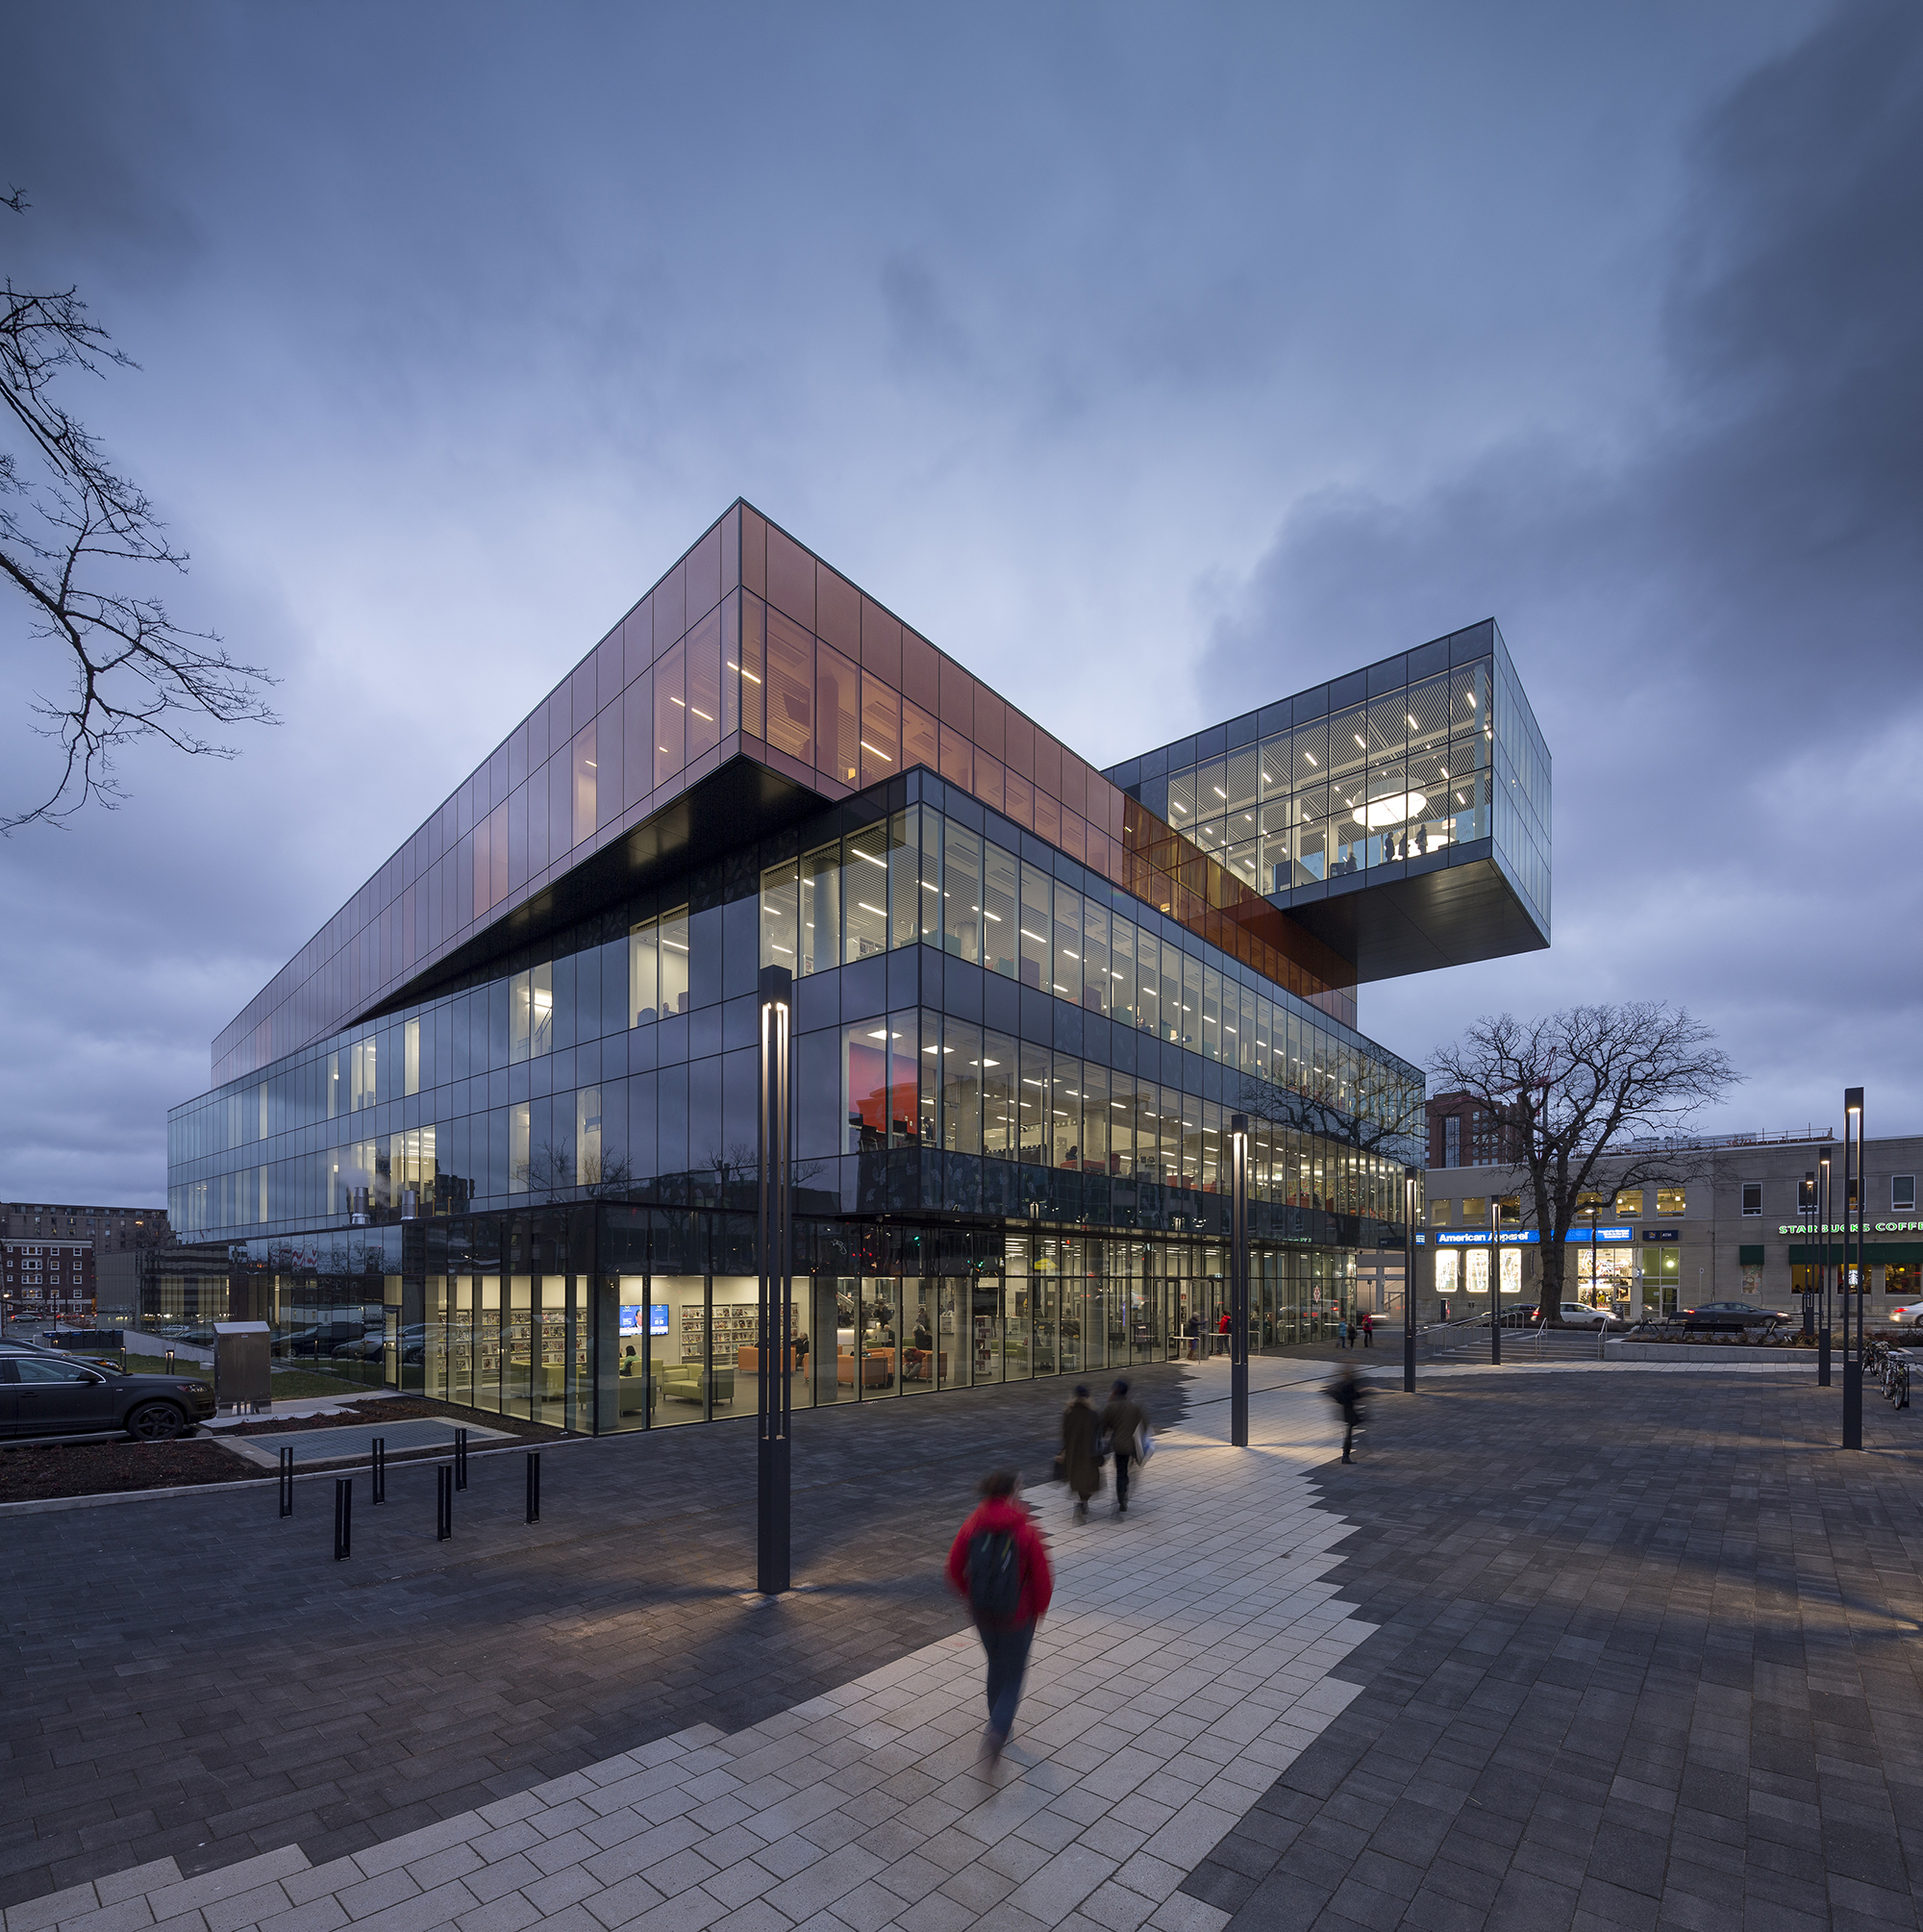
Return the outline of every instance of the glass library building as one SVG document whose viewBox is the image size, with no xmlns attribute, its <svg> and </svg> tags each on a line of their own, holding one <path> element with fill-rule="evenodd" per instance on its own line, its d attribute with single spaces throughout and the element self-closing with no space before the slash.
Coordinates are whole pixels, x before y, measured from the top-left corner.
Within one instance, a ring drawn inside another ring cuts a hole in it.
<svg viewBox="0 0 1923 1932">
<path fill-rule="evenodd" d="M 1254 1342 L 1272 1349 L 1317 1337 L 1355 1306 L 1359 1263 L 1403 1245 L 1403 1171 L 1423 1162 L 1423 1075 L 1355 1028 L 1361 982 L 1548 944 L 1549 760 L 1498 631 L 1488 621 L 1100 772 L 747 505 L 737 501 L 213 1041 L 212 1090 L 169 1116 L 170 1217 L 236 1314 L 271 1322 L 279 1353 L 325 1360 L 335 1372 L 583 1431 L 644 1429 L 756 1413 L 757 974 L 769 964 L 794 972 L 794 1348 L 784 1364 L 796 1406 L 872 1400 L 1168 1359 L 1226 1303 L 1228 1120 L 1250 1117 Z"/>
</svg>

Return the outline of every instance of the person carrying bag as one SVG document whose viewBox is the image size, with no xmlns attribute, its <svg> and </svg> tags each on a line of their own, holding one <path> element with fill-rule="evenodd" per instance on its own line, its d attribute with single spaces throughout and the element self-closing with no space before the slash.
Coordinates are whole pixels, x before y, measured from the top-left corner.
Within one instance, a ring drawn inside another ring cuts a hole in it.
<svg viewBox="0 0 1923 1932">
<path fill-rule="evenodd" d="M 962 1525 L 949 1553 L 947 1574 L 951 1585 L 969 1606 L 986 1656 L 987 1726 L 984 1738 L 984 1755 L 991 1762 L 998 1760 L 1011 1729 L 1036 1627 L 1052 1600 L 1052 1576 L 1045 1547 L 1027 1508 L 1016 1499 L 1017 1476 L 1007 1470 L 990 1473 L 981 1484 L 983 1501 Z"/>
</svg>

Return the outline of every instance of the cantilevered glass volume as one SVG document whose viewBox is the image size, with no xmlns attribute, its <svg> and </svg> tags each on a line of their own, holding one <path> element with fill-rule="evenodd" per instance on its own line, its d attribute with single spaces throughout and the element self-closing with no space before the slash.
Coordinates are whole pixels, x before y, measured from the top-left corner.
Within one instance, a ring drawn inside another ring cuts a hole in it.
<svg viewBox="0 0 1923 1932">
<path fill-rule="evenodd" d="M 330 1355 L 343 1371 L 584 1429 L 643 1428 L 754 1411 L 755 976 L 772 963 L 796 972 L 796 1401 L 860 1400 L 1164 1358 L 1222 1301 L 1227 1117 L 1251 1114 L 1259 1343 L 1310 1340 L 1354 1306 L 1357 1254 L 1401 1246 L 1401 1168 L 1420 1161 L 1421 1073 L 1355 1031 L 1360 921 L 1304 916 L 1306 885 L 1404 886 L 1435 856 L 1489 862 L 1506 685 L 1528 716 L 1491 626 L 1480 658 L 1443 646 L 1440 731 L 1398 745 L 1401 817 L 1386 833 L 1368 820 L 1378 774 L 1339 773 L 1364 804 L 1318 846 L 1294 831 L 1318 793 L 1293 785 L 1296 731 L 1320 768 L 1335 714 L 1214 751 L 1104 776 L 744 504 L 736 504 L 214 1041 L 214 1090 L 170 1117 L 170 1206 L 182 1239 L 218 1249 L 236 1307 L 272 1321 L 286 1351 Z M 1236 766 L 1280 737 L 1292 787 L 1271 799 Z M 1547 755 L 1498 866 L 1508 891 L 1517 849 L 1547 811 Z M 1428 673 L 1398 686 L 1408 717 L 1436 709 Z M 1447 782 L 1473 801 L 1445 814 L 1428 793 Z"/>
</svg>

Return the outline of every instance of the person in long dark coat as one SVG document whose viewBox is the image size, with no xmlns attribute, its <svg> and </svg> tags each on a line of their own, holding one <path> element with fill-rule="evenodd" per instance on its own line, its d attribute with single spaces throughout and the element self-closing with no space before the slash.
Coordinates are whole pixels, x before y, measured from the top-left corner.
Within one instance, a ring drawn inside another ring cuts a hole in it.
<svg viewBox="0 0 1923 1932">
<path fill-rule="evenodd" d="M 1326 1392 L 1340 1410 L 1345 1423 L 1341 1461 L 1346 1464 L 1353 1461 L 1353 1441 L 1360 1422 L 1364 1391 L 1353 1363 L 1346 1363 Z"/>
<path fill-rule="evenodd" d="M 1077 1497 L 1075 1513 L 1077 1519 L 1086 1518 L 1088 1499 L 1101 1486 L 1099 1418 L 1089 1403 L 1087 1387 L 1077 1385 L 1072 1399 L 1063 1412 L 1061 1427 L 1063 1475 L 1069 1489 Z"/>
</svg>

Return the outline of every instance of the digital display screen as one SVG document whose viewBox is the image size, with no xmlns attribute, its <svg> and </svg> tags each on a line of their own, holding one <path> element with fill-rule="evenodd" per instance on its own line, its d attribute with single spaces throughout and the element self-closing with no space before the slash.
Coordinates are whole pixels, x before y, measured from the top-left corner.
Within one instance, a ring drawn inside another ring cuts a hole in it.
<svg viewBox="0 0 1923 1932">
<path fill-rule="evenodd" d="M 650 1304 L 649 1333 L 653 1336 L 665 1337 L 669 1334 L 669 1306 L 665 1304 Z"/>
<path fill-rule="evenodd" d="M 641 1305 L 623 1303 L 619 1311 L 619 1333 L 623 1336 L 638 1335 L 641 1331 Z M 651 1336 L 665 1337 L 669 1334 L 669 1304 L 649 1304 L 648 1309 L 648 1332 Z"/>
</svg>

